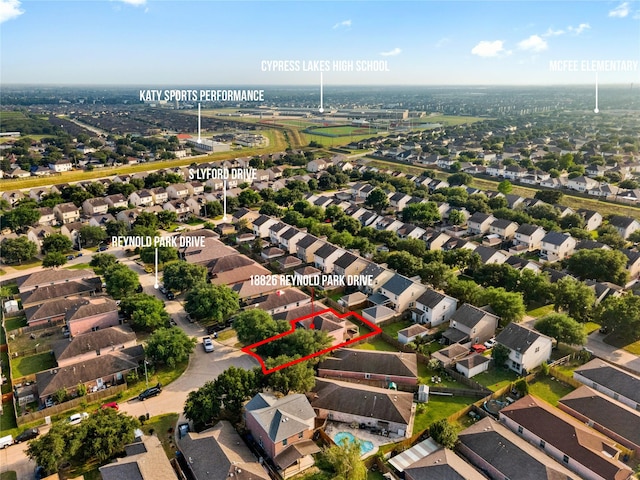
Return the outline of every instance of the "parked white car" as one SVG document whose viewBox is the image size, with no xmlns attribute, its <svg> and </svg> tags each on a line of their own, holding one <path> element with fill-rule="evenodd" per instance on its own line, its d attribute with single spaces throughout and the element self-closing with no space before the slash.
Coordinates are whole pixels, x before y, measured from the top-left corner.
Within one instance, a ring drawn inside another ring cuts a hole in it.
<svg viewBox="0 0 640 480">
<path fill-rule="evenodd" d="M 71 415 L 68 420 L 68 424 L 71 425 L 75 425 L 80 424 L 83 420 L 88 418 L 89 417 L 88 413 L 84 412 L 80 413 L 79 413 Z"/>
<path fill-rule="evenodd" d="M 495 339 L 496 338 L 491 338 L 484 343 L 484 346 L 488 349 L 489 349 L 493 348 L 496 344 L 497 343 Z"/>
</svg>

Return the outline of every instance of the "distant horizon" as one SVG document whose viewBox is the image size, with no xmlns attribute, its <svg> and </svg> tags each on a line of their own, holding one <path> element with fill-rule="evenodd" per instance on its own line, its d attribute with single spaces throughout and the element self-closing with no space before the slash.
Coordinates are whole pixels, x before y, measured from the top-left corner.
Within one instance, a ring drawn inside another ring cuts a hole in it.
<svg viewBox="0 0 640 480">
<path fill-rule="evenodd" d="M 69 88 L 77 87 L 110 88 L 132 88 L 137 89 L 147 87 L 159 87 L 166 88 L 177 87 L 210 88 L 214 86 L 218 88 L 266 87 L 273 88 L 320 88 L 315 84 L 197 84 L 191 83 L 177 84 L 113 84 L 87 83 L 83 84 L 63 83 L 2 83 L 2 88 L 31 87 L 39 88 L 46 87 Z M 566 87 L 588 87 L 595 88 L 595 78 L 593 83 L 541 84 L 343 84 L 323 85 L 324 90 L 335 88 L 453 88 L 500 88 L 539 87 L 543 88 Z M 598 83 L 598 87 L 608 87 L 617 86 L 622 87 L 638 85 L 640 88 L 640 77 L 637 81 L 612 83 Z"/>
<path fill-rule="evenodd" d="M 208 85 L 317 86 L 323 74 L 325 86 L 469 86 L 469 79 L 476 86 L 550 86 L 595 84 L 594 61 L 610 61 L 610 65 L 599 67 L 601 84 L 628 84 L 640 81 L 640 2 L 624 0 L 560 1 L 401 1 L 246 1 L 170 0 L 38 1 L 10 0 L 11 8 L 0 9 L 0 85 L 116 86 Z"/>
</svg>

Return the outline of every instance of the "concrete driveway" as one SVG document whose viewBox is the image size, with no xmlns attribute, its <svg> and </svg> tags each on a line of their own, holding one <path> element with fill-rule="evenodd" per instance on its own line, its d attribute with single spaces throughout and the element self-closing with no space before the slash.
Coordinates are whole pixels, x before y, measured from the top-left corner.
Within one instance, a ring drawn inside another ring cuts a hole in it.
<svg viewBox="0 0 640 480">
<path fill-rule="evenodd" d="M 606 335 L 601 334 L 597 330 L 588 336 L 588 340 L 586 348 L 592 351 L 596 356 L 606 360 L 614 364 L 621 366 L 638 374 L 640 374 L 640 357 L 630 353 L 622 349 L 619 349 L 608 344 L 603 341 Z"/>
</svg>

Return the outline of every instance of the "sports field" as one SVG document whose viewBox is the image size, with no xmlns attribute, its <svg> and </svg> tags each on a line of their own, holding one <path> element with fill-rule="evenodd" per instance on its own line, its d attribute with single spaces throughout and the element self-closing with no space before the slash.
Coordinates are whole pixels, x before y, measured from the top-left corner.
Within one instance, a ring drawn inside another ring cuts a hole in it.
<svg viewBox="0 0 640 480">
<path fill-rule="evenodd" d="M 305 130 L 305 133 L 308 133 L 316 135 L 333 136 L 340 137 L 340 136 L 363 135 L 375 134 L 377 131 L 375 127 L 370 128 L 368 127 L 359 127 L 347 125 L 343 125 L 345 126 L 321 127 Z"/>
</svg>

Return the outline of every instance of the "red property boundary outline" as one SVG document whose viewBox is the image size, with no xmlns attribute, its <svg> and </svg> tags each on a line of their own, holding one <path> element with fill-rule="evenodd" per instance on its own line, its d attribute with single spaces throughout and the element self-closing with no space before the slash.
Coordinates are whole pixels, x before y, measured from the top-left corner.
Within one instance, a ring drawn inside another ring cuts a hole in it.
<svg viewBox="0 0 640 480">
<path fill-rule="evenodd" d="M 327 308 L 298 318 L 290 320 L 291 328 L 290 330 L 242 348 L 241 351 L 250 355 L 257 359 L 260 364 L 264 374 L 269 374 L 282 369 L 324 354 L 376 335 L 382 333 L 382 329 L 364 318 L 356 312 L 348 312 L 341 314 L 331 308 Z M 293 333 L 296 329 L 295 324 L 305 319 L 321 315 L 327 313 L 331 313 L 340 319 L 352 316 L 356 318 L 372 329 L 373 331 L 355 338 L 327 348 L 317 352 L 275 367 L 271 369 L 267 369 L 263 359 L 256 353 L 251 350 L 263 345 L 276 340 Z"/>
</svg>

